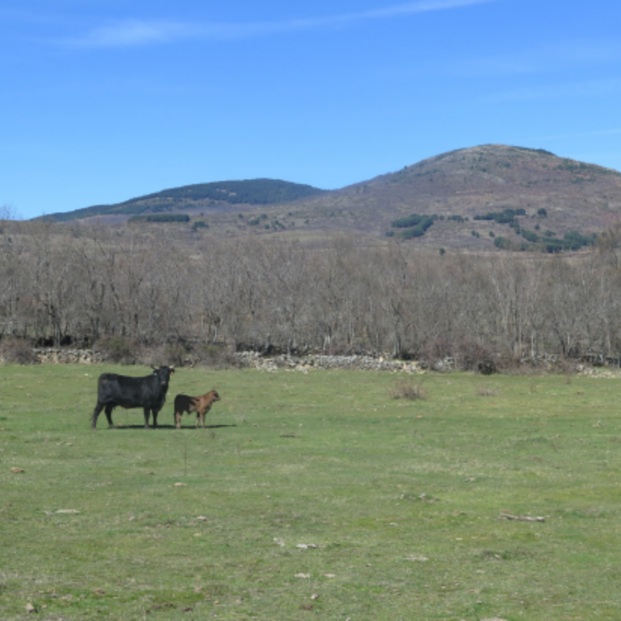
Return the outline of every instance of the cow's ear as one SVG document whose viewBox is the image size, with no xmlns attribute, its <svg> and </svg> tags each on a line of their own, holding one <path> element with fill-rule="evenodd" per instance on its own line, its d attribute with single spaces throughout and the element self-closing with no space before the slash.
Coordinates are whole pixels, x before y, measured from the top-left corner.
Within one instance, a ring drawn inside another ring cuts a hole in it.
<svg viewBox="0 0 621 621">
<path fill-rule="evenodd" d="M 170 369 L 170 373 L 171 375 L 174 374 L 175 371 L 174 366 L 171 366 Z"/>
</svg>

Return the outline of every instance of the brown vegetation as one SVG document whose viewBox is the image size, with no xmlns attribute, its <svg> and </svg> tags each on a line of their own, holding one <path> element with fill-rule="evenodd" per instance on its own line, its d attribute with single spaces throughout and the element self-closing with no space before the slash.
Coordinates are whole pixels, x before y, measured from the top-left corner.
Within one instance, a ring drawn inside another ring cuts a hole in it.
<svg viewBox="0 0 621 621">
<path fill-rule="evenodd" d="M 333 236 L 320 246 L 292 241 L 251 237 L 228 239 L 205 236 L 190 246 L 142 232 L 136 228 L 71 227 L 38 222 L 6 222 L 0 235 L 0 333 L 5 351 L 15 347 L 9 339 L 20 338 L 41 344 L 96 345 L 114 360 L 132 362 L 141 346 L 157 348 L 159 361 L 180 364 L 190 349 L 200 357 L 221 357 L 221 349 L 295 353 L 314 351 L 332 354 L 358 352 L 415 358 L 430 365 L 454 357 L 464 369 L 480 370 L 491 362 L 500 367 L 523 358 L 534 359 L 542 355 L 569 357 L 592 355 L 594 360 L 618 356 L 621 348 L 621 269 L 618 234 L 610 230 L 600 248 L 579 255 L 547 257 L 508 253 L 484 255 L 420 253 L 404 242 L 364 247 L 353 236 Z"/>
<path fill-rule="evenodd" d="M 398 379 L 390 394 L 391 398 L 396 399 L 419 400 L 426 400 L 428 395 L 421 382 L 414 383 L 413 381 L 405 379 Z"/>
</svg>

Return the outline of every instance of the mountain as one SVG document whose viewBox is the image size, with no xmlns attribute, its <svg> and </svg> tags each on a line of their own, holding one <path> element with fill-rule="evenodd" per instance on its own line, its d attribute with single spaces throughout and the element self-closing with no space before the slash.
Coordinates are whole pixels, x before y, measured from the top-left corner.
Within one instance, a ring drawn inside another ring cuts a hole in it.
<svg viewBox="0 0 621 621">
<path fill-rule="evenodd" d="M 481 249 L 499 247 L 518 249 L 540 247 L 552 250 L 575 246 L 563 239 L 582 239 L 578 246 L 594 241 L 592 236 L 621 221 L 621 175 L 618 171 L 557 156 L 545 150 L 499 145 L 484 145 L 440 154 L 394 172 L 337 190 L 323 191 L 311 187 L 266 180 L 204 184 L 164 191 L 104 208 L 90 208 L 60 215 L 67 220 L 105 214 L 126 217 L 137 214 L 164 212 L 187 213 L 194 221 L 199 217 L 210 233 L 231 235 L 244 234 L 284 234 L 313 238 L 331 231 L 347 231 L 378 239 L 387 236 L 402 236 L 423 247 Z M 249 191 L 257 183 L 265 186 L 266 192 Z M 277 203 L 271 189 L 284 188 L 282 193 L 275 192 Z"/>
<path fill-rule="evenodd" d="M 398 234 L 400 230 L 392 225 L 395 220 L 414 214 L 436 216 L 435 223 L 415 243 L 437 247 L 491 247 L 499 235 L 520 244 L 524 239 L 518 231 L 529 231 L 542 237 L 548 231 L 552 238 L 562 238 L 573 231 L 588 235 L 600 232 L 621 220 L 621 175 L 618 171 L 557 156 L 545 150 L 498 145 L 484 145 L 449 152 L 427 159 L 394 173 L 386 174 L 306 202 L 318 214 L 330 215 L 349 227 L 373 234 Z M 490 214 L 500 214 L 507 210 L 524 214 L 504 223 L 500 218 L 481 219 Z M 325 217 L 321 226 L 328 227 Z"/>
<path fill-rule="evenodd" d="M 114 205 L 98 205 L 67 212 L 56 213 L 44 216 L 46 220 L 63 221 L 101 216 L 137 215 L 163 213 L 182 213 L 198 209 L 215 208 L 225 211 L 232 206 L 241 204 L 248 205 L 274 205 L 320 194 L 324 191 L 310 186 L 278 180 L 264 179 L 230 181 L 188 185 L 162 191 L 135 198 Z"/>
</svg>

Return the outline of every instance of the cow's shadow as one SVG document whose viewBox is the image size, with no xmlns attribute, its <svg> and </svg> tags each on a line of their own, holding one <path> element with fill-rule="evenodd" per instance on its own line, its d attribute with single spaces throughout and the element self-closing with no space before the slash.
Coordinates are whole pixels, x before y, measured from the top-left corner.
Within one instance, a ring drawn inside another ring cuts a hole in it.
<svg viewBox="0 0 621 621">
<path fill-rule="evenodd" d="M 213 429 L 233 427 L 237 427 L 237 424 L 215 424 L 213 425 L 205 425 L 205 429 Z M 193 425 L 182 426 L 182 424 L 181 429 L 192 429 L 197 431 L 201 431 L 202 427 L 198 427 L 198 428 Z M 171 428 L 175 428 L 174 425 L 171 425 Z"/>
<path fill-rule="evenodd" d="M 148 430 L 144 428 L 144 424 L 134 424 L 126 425 L 122 424 L 118 425 L 116 423 L 114 427 L 108 429 L 121 430 L 129 430 L 142 429 L 147 431 L 150 430 L 176 430 L 175 425 L 167 424 L 158 424 L 157 429 L 150 426 Z M 236 427 L 236 424 L 215 424 L 213 425 L 206 425 L 204 430 L 213 429 Z M 197 428 L 193 425 L 182 426 L 181 429 L 200 431 L 204 428 L 201 427 Z"/>
</svg>

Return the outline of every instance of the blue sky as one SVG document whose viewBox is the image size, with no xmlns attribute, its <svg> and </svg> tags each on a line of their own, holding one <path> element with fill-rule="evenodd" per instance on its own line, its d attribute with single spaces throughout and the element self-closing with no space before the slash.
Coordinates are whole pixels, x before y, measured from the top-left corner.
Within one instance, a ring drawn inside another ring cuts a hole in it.
<svg viewBox="0 0 621 621">
<path fill-rule="evenodd" d="M 604 0 L 422 0 L 402 3 L 378 0 L 317 0 L 310 2 L 229 0 L 221 3 L 187 0 L 1 0 L 0 11 L 0 204 L 22 218 L 110 203 L 185 184 L 263 177 L 276 178 L 332 189 L 374 177 L 452 149 L 495 143 L 547 149 L 556 154 L 621 170 L 621 3 Z"/>
</svg>

